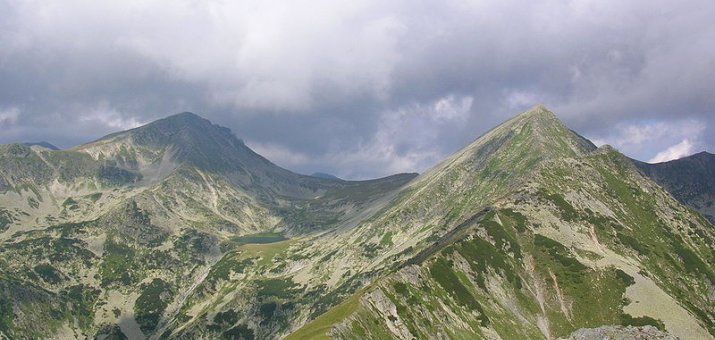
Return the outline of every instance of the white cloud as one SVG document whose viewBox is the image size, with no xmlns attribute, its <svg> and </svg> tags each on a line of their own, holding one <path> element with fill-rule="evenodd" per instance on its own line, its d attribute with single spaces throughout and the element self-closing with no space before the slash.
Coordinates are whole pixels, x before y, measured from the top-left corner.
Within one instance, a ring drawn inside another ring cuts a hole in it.
<svg viewBox="0 0 715 340">
<path fill-rule="evenodd" d="M 18 118 L 20 114 L 20 110 L 16 107 L 9 107 L 11 108 L 0 109 L 0 127 L 12 125 L 16 123 Z"/>
<path fill-rule="evenodd" d="M 292 167 L 304 165 L 310 162 L 310 158 L 306 155 L 289 149 L 280 145 L 264 143 L 251 143 L 247 142 L 246 145 L 257 153 L 278 165 L 285 167 Z"/>
<path fill-rule="evenodd" d="M 339 174 L 345 178 L 363 177 L 367 174 L 375 173 L 376 168 L 382 173 L 387 174 L 403 172 L 422 172 L 443 159 L 446 155 L 439 140 L 445 132 L 458 130 L 468 117 L 472 108 L 473 98 L 468 96 L 458 97 L 450 95 L 428 103 L 407 105 L 393 110 L 384 112 L 379 121 L 377 133 L 368 142 L 361 144 L 354 150 L 343 150 L 334 152 L 326 156 L 326 163 L 335 165 L 344 170 Z"/>
<path fill-rule="evenodd" d="M 131 129 L 145 124 L 132 116 L 127 117 L 128 115 L 117 110 L 109 106 L 109 104 L 105 102 L 100 102 L 97 106 L 80 116 L 79 121 L 85 124 L 99 124 L 106 128 L 116 131 Z"/>
<path fill-rule="evenodd" d="M 69 5 L 62 9 L 49 11 L 54 23 L 64 26 L 77 26 L 55 16 L 82 18 L 99 15 L 107 10 L 112 11 L 111 18 L 102 24 L 104 30 L 98 34 L 116 48 L 127 50 L 147 59 L 165 70 L 178 81 L 201 84 L 208 102 L 219 107 L 242 109 L 306 110 L 328 90 L 333 95 L 366 95 L 385 99 L 390 91 L 392 70 L 399 60 L 398 41 L 405 28 L 392 13 L 380 10 L 381 6 L 378 1 L 339 2 L 327 0 L 309 1 L 180 1 L 158 1 L 151 4 L 138 3 L 128 6 L 121 2 L 83 3 L 77 6 Z"/>
<path fill-rule="evenodd" d="M 668 148 L 658 153 L 658 154 L 648 161 L 650 163 L 659 163 L 681 158 L 693 154 L 695 151 L 695 145 L 689 139 L 684 139 L 679 143 Z"/>
<path fill-rule="evenodd" d="M 0 142 L 46 139 L 65 146 L 177 112 L 194 111 L 231 128 L 256 142 L 298 152 L 310 158 L 300 171 L 323 165 L 336 174 L 353 172 L 362 176 L 387 174 L 390 169 L 418 170 L 519 111 L 543 102 L 577 132 L 617 146 L 631 156 L 645 160 L 687 138 L 693 143 L 711 148 L 715 145 L 715 95 L 715 70 L 712 66 L 715 6 L 713 0 L 555 1 L 485 0 L 408 1 L 254 0 L 0 1 L 0 108 L 17 106 L 23 109 L 11 129 L 3 127 Z M 679 132 L 687 120 L 695 120 L 709 130 L 692 136 Z M 343 154 L 362 151 L 371 164 L 363 166 Z M 116 112 L 93 114 L 102 99 Z M 346 158 L 343 168 L 333 168 L 327 157 Z M 433 107 L 440 98 L 450 103 L 443 109 Z M 324 146 L 323 142 L 342 146 L 342 153 Z M 460 105 L 479 115 L 462 115 Z M 674 126 L 662 128 L 658 120 Z M 413 111 L 430 112 L 431 117 Z M 373 155 L 382 151 L 390 156 Z"/>
<path fill-rule="evenodd" d="M 703 122 L 696 120 L 671 120 L 667 121 L 652 121 L 636 123 L 619 124 L 609 130 L 607 134 L 592 136 L 591 140 L 597 145 L 610 144 L 629 156 L 642 160 L 646 159 L 662 161 L 662 159 L 682 156 L 702 143 L 705 129 Z"/>
</svg>

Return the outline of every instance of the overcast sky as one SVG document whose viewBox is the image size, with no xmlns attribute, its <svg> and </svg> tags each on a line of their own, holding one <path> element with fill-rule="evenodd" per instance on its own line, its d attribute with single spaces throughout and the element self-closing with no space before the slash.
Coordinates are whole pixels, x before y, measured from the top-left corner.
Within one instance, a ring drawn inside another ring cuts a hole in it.
<svg viewBox="0 0 715 340">
<path fill-rule="evenodd" d="M 609 143 L 629 156 L 646 161 L 664 161 L 715 147 L 715 0 L 476 1 L 394 1 L 286 0 L 234 1 L 142 0 L 102 1 L 0 0 L 0 143 L 45 140 L 65 148 L 179 112 L 192 111 L 231 129 L 251 147 L 279 165 L 304 173 L 320 171 L 354 179 L 381 176 L 399 172 L 424 171 L 502 121 L 538 103 L 544 103 L 570 127 L 598 144 Z"/>
</svg>

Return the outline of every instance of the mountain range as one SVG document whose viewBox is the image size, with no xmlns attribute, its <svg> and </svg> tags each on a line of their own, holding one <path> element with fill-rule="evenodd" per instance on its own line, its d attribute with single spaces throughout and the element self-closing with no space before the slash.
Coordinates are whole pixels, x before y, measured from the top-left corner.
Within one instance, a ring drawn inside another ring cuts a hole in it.
<svg viewBox="0 0 715 340">
<path fill-rule="evenodd" d="M 650 164 L 634 160 L 634 164 L 647 176 L 664 188 L 683 204 L 697 210 L 713 224 L 715 224 L 715 155 L 704 151 L 690 156 L 662 163 Z"/>
<path fill-rule="evenodd" d="M 322 174 L 307 177 L 279 167 L 251 150 L 229 130 L 191 113 L 182 113 L 66 150 L 18 144 L 0 145 L 0 338 L 185 339 L 287 339 L 540 338 L 602 338 L 605 333 L 659 338 L 708 339 L 715 337 L 715 229 L 713 225 L 713 154 L 699 154 L 682 160 L 652 165 L 630 159 L 608 146 L 597 147 L 562 124 L 550 110 L 539 105 L 499 125 L 424 174 L 400 174 L 368 181 L 348 181 Z"/>
</svg>

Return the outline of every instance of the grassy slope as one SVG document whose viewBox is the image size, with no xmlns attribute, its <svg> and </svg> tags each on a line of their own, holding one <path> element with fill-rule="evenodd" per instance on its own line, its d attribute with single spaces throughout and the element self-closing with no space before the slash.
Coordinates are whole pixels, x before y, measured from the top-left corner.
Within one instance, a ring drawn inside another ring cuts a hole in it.
<svg viewBox="0 0 715 340">
<path fill-rule="evenodd" d="M 715 334 L 711 321 L 715 312 L 707 295 L 713 281 L 715 235 L 705 220 L 681 206 L 651 182 L 641 177 L 622 156 L 613 151 L 604 151 L 584 158 L 548 163 L 534 181 L 502 204 L 522 211 L 523 215 L 502 209 L 476 227 L 470 235 L 444 248 L 415 268 L 403 269 L 382 279 L 373 289 L 383 292 L 396 307 L 397 315 L 387 315 L 365 303 L 353 307 L 353 312 L 331 314 L 332 329 L 321 319 L 320 328 L 310 323 L 305 328 L 348 338 L 353 334 L 366 332 L 374 337 L 384 329 L 376 325 L 376 333 L 361 325 L 404 324 L 413 336 L 421 337 L 439 334 L 456 338 L 484 337 L 495 333 L 504 338 L 525 337 L 565 336 L 582 327 L 595 327 L 606 324 L 652 325 L 678 333 L 684 328 L 676 319 L 658 320 L 645 311 L 635 317 L 622 310 L 633 301 L 627 301 L 626 290 L 636 282 L 628 273 L 600 258 L 612 256 L 640 263 L 643 273 L 687 309 L 696 323 L 689 334 L 678 334 L 690 338 L 707 337 L 701 327 Z M 542 233 L 559 236 L 559 240 L 539 235 Z"/>
</svg>

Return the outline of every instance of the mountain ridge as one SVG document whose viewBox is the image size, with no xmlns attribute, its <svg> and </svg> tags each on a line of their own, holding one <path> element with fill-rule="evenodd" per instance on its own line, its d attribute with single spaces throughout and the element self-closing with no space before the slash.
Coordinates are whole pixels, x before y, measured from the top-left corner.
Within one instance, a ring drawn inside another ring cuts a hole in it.
<svg viewBox="0 0 715 340">
<path fill-rule="evenodd" d="M 694 209 L 704 215 L 715 226 L 715 154 L 703 151 L 692 155 L 678 159 L 659 163 L 651 164 L 634 160 L 634 164 L 647 176 L 670 192 L 677 199 L 682 203 Z"/>
<path fill-rule="evenodd" d="M 0 333 L 12 337 L 98 337 L 127 335 L 152 338 L 348 338 L 359 337 L 386 338 L 556 338 L 611 325 L 650 326 L 685 338 L 709 338 L 715 331 L 712 288 L 715 281 L 715 228 L 679 203 L 638 170 L 633 162 L 610 147 L 597 147 L 565 126 L 545 107 L 537 106 L 495 127 L 429 171 L 358 182 L 323 180 L 293 173 L 253 157 L 230 131 L 188 113 L 145 127 L 117 133 L 67 151 L 45 151 L 14 145 L 0 147 L 0 309 L 10 316 L 0 320 Z M 225 162 L 208 159 L 212 152 L 229 152 Z M 42 320 L 42 326 L 33 328 L 28 320 Z M 176 129 L 176 123 L 188 121 L 189 127 Z"/>
</svg>

